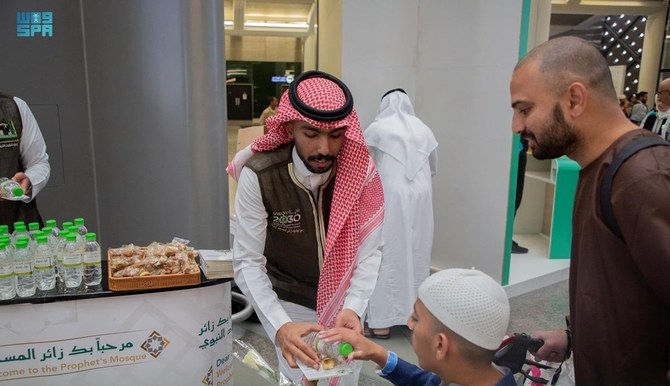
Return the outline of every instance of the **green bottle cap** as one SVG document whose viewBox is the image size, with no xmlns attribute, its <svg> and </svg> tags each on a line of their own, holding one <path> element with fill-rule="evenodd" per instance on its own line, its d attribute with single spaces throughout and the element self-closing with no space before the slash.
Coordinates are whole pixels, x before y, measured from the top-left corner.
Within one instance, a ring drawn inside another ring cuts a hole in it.
<svg viewBox="0 0 670 386">
<path fill-rule="evenodd" d="M 52 227 L 50 226 L 46 226 L 42 228 L 42 232 L 46 234 L 51 233 L 52 231 Z"/>
<path fill-rule="evenodd" d="M 14 197 L 19 197 L 23 196 L 24 192 L 22 188 L 18 187 L 15 187 L 17 188 L 12 189 L 12 193 Z"/>
<path fill-rule="evenodd" d="M 14 228 L 16 228 L 18 226 L 25 226 L 25 222 L 21 221 L 14 222 Z"/>
<path fill-rule="evenodd" d="M 57 223 L 55 219 L 50 219 L 45 222 L 46 226 L 53 228 L 57 226 Z"/>
<path fill-rule="evenodd" d="M 19 240 L 21 241 L 17 241 L 16 246 L 17 249 L 20 249 L 27 248 L 28 244 L 29 243 L 25 240 Z"/>
<path fill-rule="evenodd" d="M 74 234 L 78 233 L 78 227 L 77 227 L 73 225 L 66 228 L 69 232 Z"/>
<path fill-rule="evenodd" d="M 345 342 L 343 343 L 341 343 L 339 349 L 340 355 L 345 358 L 349 356 L 354 350 L 353 346 L 349 343 Z"/>
<path fill-rule="evenodd" d="M 3 234 L 8 233 L 9 227 L 8 225 L 0 225 L 0 234 Z"/>
<path fill-rule="evenodd" d="M 68 229 L 68 227 L 75 225 L 71 222 L 63 222 L 62 225 L 61 229 Z"/>
<path fill-rule="evenodd" d="M 86 241 L 95 241 L 96 239 L 96 233 L 88 232 L 90 233 L 86 233 L 85 236 Z"/>
<path fill-rule="evenodd" d="M 15 224 L 15 232 L 26 232 L 27 230 L 25 225 L 22 221 L 20 224 Z"/>
<path fill-rule="evenodd" d="M 23 241 L 27 242 L 28 243 L 30 239 L 29 236 L 25 235 L 19 235 L 21 236 L 17 236 L 16 241 L 17 243 Z"/>
<path fill-rule="evenodd" d="M 8 243 L 4 241 L 0 241 L 0 251 L 5 250 L 8 244 Z"/>
<path fill-rule="evenodd" d="M 66 237 L 70 232 L 66 230 L 62 230 L 60 231 L 58 236 L 61 238 L 66 238 Z"/>
<path fill-rule="evenodd" d="M 66 237 L 67 242 L 76 241 L 76 235 L 71 233 L 69 233 Z"/>
<path fill-rule="evenodd" d="M 29 230 L 32 231 L 39 230 L 39 228 L 40 224 L 37 222 L 30 222 L 28 228 L 29 226 Z"/>
<path fill-rule="evenodd" d="M 43 236 L 44 234 L 44 232 L 40 230 L 35 230 L 33 234 L 33 238 L 35 238 L 35 239 L 39 236 Z"/>
<path fill-rule="evenodd" d="M 79 226 L 77 227 L 84 225 L 85 222 L 83 218 L 75 218 L 74 221 L 74 225 Z"/>
<path fill-rule="evenodd" d="M 5 241 L 10 241 L 10 237 L 8 235 L 4 234 L 2 235 L 0 235 L 0 242 Z"/>
<path fill-rule="evenodd" d="M 47 243 L 48 241 L 47 237 L 44 235 L 40 235 L 36 237 L 36 241 L 38 244 Z"/>
</svg>

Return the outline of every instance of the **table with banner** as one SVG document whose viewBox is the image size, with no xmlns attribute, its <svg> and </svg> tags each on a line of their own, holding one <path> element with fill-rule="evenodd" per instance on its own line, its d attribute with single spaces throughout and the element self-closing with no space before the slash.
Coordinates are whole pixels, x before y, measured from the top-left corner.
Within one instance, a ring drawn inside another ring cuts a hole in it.
<svg viewBox="0 0 670 386">
<path fill-rule="evenodd" d="M 232 332 L 230 279 L 208 280 L 203 277 L 200 284 L 191 287 L 125 292 L 110 292 L 104 279 L 101 288 L 89 292 L 66 294 L 46 294 L 0 302 L 0 384 L 15 385 L 175 385 L 232 385 Z"/>
</svg>

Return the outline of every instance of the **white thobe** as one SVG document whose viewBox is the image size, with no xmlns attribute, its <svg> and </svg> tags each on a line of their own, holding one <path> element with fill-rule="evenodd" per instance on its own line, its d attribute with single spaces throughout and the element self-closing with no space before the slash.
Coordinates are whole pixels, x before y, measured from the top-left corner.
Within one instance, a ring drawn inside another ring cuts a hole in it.
<svg viewBox="0 0 670 386">
<path fill-rule="evenodd" d="M 15 96 L 13 99 L 17 105 L 21 118 L 23 127 L 22 131 L 19 151 L 21 155 L 21 164 L 27 177 L 29 178 L 32 186 L 28 197 L 22 201 L 30 202 L 46 185 L 50 175 L 50 167 L 46 150 L 46 145 L 37 122 L 33 114 L 25 101 Z M 6 176 L 11 178 L 13 176 Z"/>
<path fill-rule="evenodd" d="M 318 323 L 315 311 L 308 318 L 305 307 L 297 305 L 293 307 L 284 307 L 273 290 L 265 266 L 267 260 L 263 253 L 265 246 L 267 222 L 267 212 L 263 203 L 257 175 L 246 166 L 240 173 L 235 202 L 237 222 L 233 248 L 233 265 L 235 282 L 251 302 L 269 338 L 275 343 L 276 331 L 286 323 L 292 321 L 309 321 Z M 382 235 L 382 227 L 378 227 L 362 242 L 357 251 L 354 271 L 345 297 L 344 308 L 351 309 L 362 318 L 373 290 L 379 269 L 381 257 Z M 299 157 L 294 147 L 292 157 L 296 179 L 316 196 L 321 185 L 327 181 L 330 172 L 318 174 L 310 172 Z M 285 372 L 288 368 L 284 359 L 278 350 L 279 365 Z M 342 378 L 342 385 L 350 384 L 355 385 L 361 367 L 350 382 Z M 299 373 L 285 374 L 294 379 Z M 303 310 L 291 313 L 290 309 Z"/>
<path fill-rule="evenodd" d="M 419 285 L 429 276 L 433 235 L 432 177 L 437 171 L 437 142 L 429 128 L 414 116 L 414 110 L 406 94 L 396 91 L 383 98 L 379 113 L 373 122 L 363 133 L 375 161 L 382 182 L 385 200 L 385 216 L 383 228 L 384 249 L 377 285 L 370 300 L 367 320 L 370 328 L 384 328 L 396 325 L 404 325 L 412 311 Z"/>
</svg>

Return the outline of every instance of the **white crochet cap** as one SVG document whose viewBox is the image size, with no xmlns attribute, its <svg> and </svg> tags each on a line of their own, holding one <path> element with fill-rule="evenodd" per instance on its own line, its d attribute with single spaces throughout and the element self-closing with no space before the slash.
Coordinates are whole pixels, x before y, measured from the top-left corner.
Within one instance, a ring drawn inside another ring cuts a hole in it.
<svg viewBox="0 0 670 386">
<path fill-rule="evenodd" d="M 503 288 L 489 276 L 478 270 L 458 269 L 446 269 L 433 274 L 422 283 L 418 291 L 418 297 L 430 312 L 434 316 L 450 330 L 477 346 L 490 350 L 494 350 L 498 348 L 506 333 L 508 327 L 510 310 L 508 298 Z"/>
</svg>

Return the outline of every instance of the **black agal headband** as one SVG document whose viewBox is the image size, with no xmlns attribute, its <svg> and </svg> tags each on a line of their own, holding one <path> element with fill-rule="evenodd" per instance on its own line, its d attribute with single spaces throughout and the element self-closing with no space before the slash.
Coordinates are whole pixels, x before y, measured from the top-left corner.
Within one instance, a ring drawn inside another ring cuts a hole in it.
<svg viewBox="0 0 670 386">
<path fill-rule="evenodd" d="M 302 73 L 290 84 L 288 96 L 291 104 L 299 113 L 308 118 L 318 121 L 328 122 L 337 121 L 343 119 L 349 115 L 353 108 L 353 98 L 350 91 L 342 81 L 331 75 L 324 72 L 314 70 Z M 325 78 L 335 83 L 342 91 L 345 97 L 345 102 L 343 106 L 334 110 L 322 110 L 314 108 L 306 104 L 299 98 L 298 91 L 299 83 L 309 78 Z"/>
</svg>

